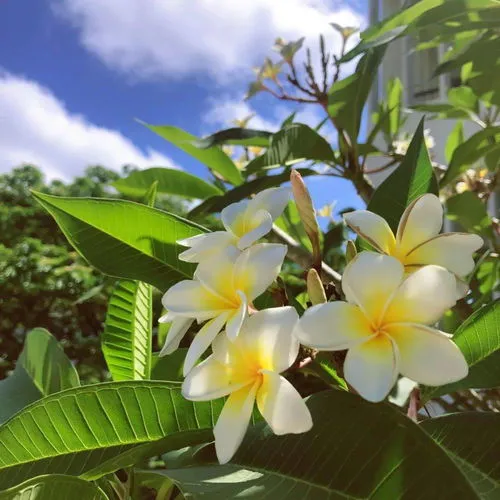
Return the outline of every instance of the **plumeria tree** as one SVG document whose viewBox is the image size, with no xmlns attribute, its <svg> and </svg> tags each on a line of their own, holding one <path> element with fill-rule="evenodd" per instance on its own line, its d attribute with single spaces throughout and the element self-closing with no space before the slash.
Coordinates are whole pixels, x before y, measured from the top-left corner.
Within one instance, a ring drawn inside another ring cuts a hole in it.
<svg viewBox="0 0 500 500">
<path fill-rule="evenodd" d="M 289 117 L 277 132 L 250 129 L 248 120 L 201 139 L 168 124 L 146 126 L 209 168 L 209 181 L 183 171 L 157 167 L 135 172 L 114 182 L 115 189 L 136 200 L 63 197 L 35 191 L 31 195 L 51 214 L 72 246 L 93 268 L 117 280 L 109 302 L 101 344 L 112 382 L 82 385 L 73 364 L 54 337 L 40 327 L 29 332 L 13 373 L 0 383 L 0 499 L 135 499 L 222 498 L 491 499 L 500 497 L 497 436 L 500 425 L 500 353 L 498 287 L 498 222 L 491 210 L 498 178 L 500 132 L 498 92 L 491 75 L 498 74 L 498 61 L 483 64 L 481 48 L 500 49 L 495 20 L 499 16 L 498 1 L 483 0 L 473 2 L 422 0 L 361 34 L 360 43 L 346 51 L 355 29 L 333 25 L 343 39 L 341 53 L 332 55 L 320 37 L 321 66 L 316 68 L 306 50 L 303 71 L 298 68 L 304 41 L 276 41 L 280 59 L 267 58 L 249 93 L 265 92 L 278 99 L 321 108 L 336 139 Z M 431 117 L 473 120 L 482 130 L 466 139 L 459 121 L 446 144 L 447 165 L 438 165 L 428 153 L 432 143 L 422 120 L 409 139 L 405 135 L 400 82 L 392 81 L 366 135 L 361 132 L 362 111 L 388 43 L 411 34 L 424 46 L 446 43 L 451 47 L 437 73 L 462 68 L 461 84 L 446 103 L 425 108 Z M 333 218 L 331 207 L 317 210 L 303 179 L 312 176 L 337 176 L 349 180 L 366 204 L 365 210 L 347 210 L 340 221 Z M 201 200 L 185 218 L 154 207 L 165 194 Z M 369 166 L 371 157 L 383 158 L 387 179 L 374 187 Z M 153 315 L 153 290 L 162 293 L 163 314 Z M 342 65 L 359 55 L 356 72 L 344 77 Z M 330 218 L 326 232 L 320 229 L 318 213 Z M 199 221 L 208 214 L 214 215 L 209 229 Z M 443 231 L 445 217 L 454 222 Z"/>
</svg>

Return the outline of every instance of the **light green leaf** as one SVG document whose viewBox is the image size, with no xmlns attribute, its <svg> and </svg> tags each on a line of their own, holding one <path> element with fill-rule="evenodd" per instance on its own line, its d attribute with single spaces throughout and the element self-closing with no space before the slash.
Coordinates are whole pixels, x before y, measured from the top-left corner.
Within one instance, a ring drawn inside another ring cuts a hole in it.
<svg viewBox="0 0 500 500">
<path fill-rule="evenodd" d="M 188 348 L 180 348 L 172 353 L 161 357 L 155 354 L 152 359 L 152 365 L 153 363 L 151 378 L 154 380 L 158 380 L 179 382 L 183 382 L 183 366 Z"/>
<path fill-rule="evenodd" d="M 500 498 L 500 469 L 498 465 L 498 443 L 496 437 L 500 428 L 500 417 L 499 413 L 477 412 L 466 412 L 447 415 L 423 421 L 420 425 L 448 454 L 467 478 L 478 494 L 479 498 L 493 500 Z"/>
<path fill-rule="evenodd" d="M 469 138 L 455 149 L 448 168 L 440 182 L 441 188 L 457 178 L 459 175 L 476 162 L 486 155 L 500 150 L 500 125 L 493 127 L 488 127 L 476 133 Z M 498 139 L 497 143 L 494 142 Z"/>
<path fill-rule="evenodd" d="M 328 93 L 328 113 L 334 122 L 336 127 L 344 130 L 348 133 L 352 143 L 356 143 L 360 129 L 362 112 L 374 80 L 377 74 L 377 71 L 385 52 L 385 46 L 371 50 L 360 59 L 353 74 L 345 78 L 334 83 Z"/>
<path fill-rule="evenodd" d="M 215 145 L 224 144 L 246 146 L 269 147 L 269 138 L 273 135 L 272 132 L 245 128 L 239 128 L 236 127 L 228 129 L 222 130 L 202 139 L 196 141 L 195 145 L 200 148 L 207 148 Z"/>
<path fill-rule="evenodd" d="M 54 474 L 36 477 L 25 482 L 19 485 L 0 492 L 0 500 L 67 500 L 70 498 L 78 498 L 78 500 L 108 500 L 108 498 L 102 489 L 93 483 L 84 480 L 79 478 L 65 475 Z"/>
<path fill-rule="evenodd" d="M 477 114 L 478 108 L 478 99 L 471 88 L 466 86 L 461 86 L 449 89 L 448 94 L 448 101 L 454 106 L 461 108 L 467 109 Z"/>
<path fill-rule="evenodd" d="M 315 425 L 307 434 L 276 436 L 268 429 L 258 426 L 251 430 L 239 450 L 229 464 L 222 466 L 215 465 L 162 471 L 174 481 L 185 495 L 208 500 L 226 498 L 260 499 L 265 498 L 293 500 L 314 499 L 360 499 L 383 500 L 401 498 L 413 498 L 477 500 L 473 489 L 451 459 L 425 432 L 399 411 L 385 404 L 371 405 L 355 395 L 343 391 L 335 390 L 315 394 L 307 400 Z"/>
<path fill-rule="evenodd" d="M 439 387 L 422 387 L 422 398 L 424 402 L 441 395 L 470 388 L 487 388 L 500 386 L 500 300 L 496 300 L 480 309 L 470 316 L 458 329 L 454 335 L 453 339 L 463 353 L 469 366 L 469 373 L 467 377 L 457 382 Z"/>
<path fill-rule="evenodd" d="M 282 174 L 260 177 L 235 188 L 221 196 L 214 197 L 207 200 L 196 207 L 190 212 L 189 216 L 195 216 L 206 213 L 212 213 L 219 212 L 228 205 L 242 200 L 265 189 L 278 186 L 290 180 L 290 170 L 285 170 Z M 316 171 L 309 169 L 296 169 L 303 177 L 311 175 L 316 175 Z"/>
<path fill-rule="evenodd" d="M 492 222 L 486 210 L 485 204 L 479 199 L 476 193 L 470 191 L 466 191 L 449 198 L 446 203 L 446 215 L 448 219 L 456 221 L 467 231 L 483 233 L 489 237 L 494 237 L 491 230 Z"/>
<path fill-rule="evenodd" d="M 63 349 L 57 340 L 46 330 L 42 328 L 37 328 L 30 331 L 26 337 L 23 349 L 17 361 L 15 370 L 10 376 L 0 382 L 0 422 L 3 422 L 28 405 L 44 396 L 69 388 L 79 386 L 80 382 L 77 372 L 71 361 L 66 356 Z"/>
<path fill-rule="evenodd" d="M 298 212 L 295 202 L 290 201 L 282 214 L 275 222 L 276 225 L 292 237 L 301 243 L 307 250 L 312 251 L 312 245 L 305 231 Z M 320 236 L 324 236 L 322 232 Z"/>
<path fill-rule="evenodd" d="M 396 232 L 399 221 L 406 207 L 415 199 L 425 193 L 431 193 L 438 194 L 438 187 L 424 139 L 424 120 L 422 119 L 412 139 L 405 157 L 398 168 L 377 188 L 368 205 L 367 210 L 374 212 L 386 219 L 392 229 Z"/>
<path fill-rule="evenodd" d="M 389 112 L 389 129 L 391 137 L 394 137 L 400 129 L 402 122 L 402 118 L 401 113 L 402 109 L 403 87 L 401 80 L 397 78 L 389 80 L 387 96 L 387 105 Z"/>
<path fill-rule="evenodd" d="M 97 384 L 68 390 L 54 394 L 36 402 L 13 417 L 0 427 L 0 488 L 7 488 L 34 476 L 52 473 L 80 476 L 86 479 L 95 479 L 118 469 L 133 465 L 149 457 L 186 446 L 213 440 L 212 428 L 222 405 L 222 401 L 195 403 L 185 400 L 180 394 L 180 384 L 168 384 L 164 382 L 135 381 Z"/>
<path fill-rule="evenodd" d="M 430 104 L 423 104 L 412 106 L 411 109 L 422 112 L 428 114 L 426 115 L 432 114 L 428 119 L 471 119 L 471 113 L 468 109 L 458 108 L 448 103 L 432 103 Z"/>
<path fill-rule="evenodd" d="M 172 126 L 156 126 L 143 123 L 148 128 L 205 165 L 212 170 L 218 173 L 228 181 L 234 185 L 242 185 L 243 179 L 240 172 L 230 157 L 223 152 L 221 148 L 214 146 L 204 149 L 194 146 L 200 139 L 179 128 Z"/>
<path fill-rule="evenodd" d="M 40 193 L 33 193 L 34 196 L 55 219 L 68 240 L 79 253 L 98 270 L 111 276 L 147 282 L 161 290 L 165 290 L 180 280 L 192 277 L 195 266 L 178 260 L 178 255 L 184 249 L 176 244 L 177 240 L 195 235 L 205 231 L 202 227 L 175 215 L 140 204 L 123 200 L 76 198 L 63 198 Z"/>
<path fill-rule="evenodd" d="M 157 167 L 132 172 L 128 177 L 116 181 L 112 184 L 117 190 L 126 195 L 136 197 L 141 197 L 145 195 L 153 182 L 158 181 L 157 189 L 157 193 L 177 195 L 189 198 L 204 199 L 221 193 L 220 189 L 198 177 L 181 170 Z"/>
<path fill-rule="evenodd" d="M 292 123 L 271 136 L 269 147 L 265 153 L 249 162 L 246 167 L 247 173 L 254 173 L 259 171 L 264 168 L 274 168 L 287 165 L 291 165 L 306 160 L 313 160 L 319 162 L 335 162 L 335 156 L 333 150 L 325 139 L 319 134 L 311 128 L 306 125 L 299 123 Z"/>
<path fill-rule="evenodd" d="M 445 147 L 445 158 L 447 163 L 450 163 L 451 159 L 456 148 L 460 146 L 464 141 L 463 122 L 458 120 L 453 129 L 450 133 L 447 139 Z"/>
<path fill-rule="evenodd" d="M 109 300 L 104 330 L 102 338 L 102 350 L 108 367 L 114 381 L 127 380 L 142 380 L 150 378 L 151 370 L 152 330 L 152 285 L 137 281 L 121 280 L 117 284 Z"/>
</svg>

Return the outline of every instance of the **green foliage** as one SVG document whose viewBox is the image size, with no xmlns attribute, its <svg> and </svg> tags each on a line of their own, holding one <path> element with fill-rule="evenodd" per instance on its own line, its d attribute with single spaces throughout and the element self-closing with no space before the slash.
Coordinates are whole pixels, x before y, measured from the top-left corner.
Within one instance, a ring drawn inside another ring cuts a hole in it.
<svg viewBox="0 0 500 500">
<path fill-rule="evenodd" d="M 54 473 L 81 476 L 88 479 L 94 479 L 168 450 L 211 440 L 213 424 L 221 406 L 218 402 L 198 403 L 194 404 L 181 397 L 178 385 L 171 385 L 161 382 L 136 381 L 99 384 L 65 391 L 51 395 L 29 406 L 0 427 L 0 488 L 7 488 L 34 476 Z"/>
<path fill-rule="evenodd" d="M 267 147 L 273 134 L 267 131 L 244 128 L 233 128 L 222 130 L 202 139 L 198 140 L 195 145 L 200 148 L 207 148 L 216 145 L 223 144 L 243 146 L 248 147 L 248 146 Z"/>
<path fill-rule="evenodd" d="M 57 474 L 51 474 L 42 476 L 28 480 L 19 485 L 0 492 L 0 500 L 66 500 L 74 496 L 81 500 L 109 500 L 103 490 L 94 484 L 75 477 Z"/>
<path fill-rule="evenodd" d="M 424 139 L 424 121 L 422 120 L 417 129 L 410 144 L 407 154 L 397 169 L 378 187 L 368 205 L 367 209 L 382 216 L 389 224 L 392 229 L 396 232 L 399 221 L 406 207 L 415 199 L 423 194 L 428 193 L 438 194 L 438 188 L 437 183 Z"/>
<path fill-rule="evenodd" d="M 144 196 L 151 184 L 156 181 L 158 183 L 157 188 L 157 192 L 161 194 L 170 194 L 177 195 L 188 198 L 204 199 L 221 193 L 220 189 L 197 177 L 181 170 L 155 167 L 155 168 L 132 172 L 128 177 L 116 180 L 112 185 L 123 194 L 133 197 L 140 197 Z"/>
<path fill-rule="evenodd" d="M 102 348 L 105 359 L 114 381 L 131 380 L 146 380 L 150 378 L 151 370 L 152 330 L 152 286 L 142 282 L 121 280 L 117 284 L 109 300 L 105 326 L 102 338 Z"/>
<path fill-rule="evenodd" d="M 180 279 L 192 277 L 193 265 L 178 260 L 181 248 L 176 242 L 180 239 L 189 237 L 204 231 L 201 227 L 177 216 L 153 208 L 122 200 L 62 198 L 45 195 L 41 193 L 34 193 L 35 197 L 53 216 L 70 242 L 79 253 L 97 269 L 108 275 L 147 282 L 164 291 Z"/>
<path fill-rule="evenodd" d="M 259 498 L 271 490 L 275 499 L 332 498 L 364 498 L 385 499 L 404 494 L 408 499 L 413 497 L 477 499 L 474 490 L 444 451 L 413 423 L 397 410 L 385 405 L 375 406 L 343 391 L 329 391 L 313 395 L 308 402 L 315 424 L 310 432 L 298 435 L 276 436 L 262 426 L 252 429 L 230 465 L 193 467 L 178 470 L 165 470 L 164 474 L 173 480 L 184 494 L 210 499 L 223 498 Z"/>
<path fill-rule="evenodd" d="M 219 174 L 226 180 L 234 185 L 240 185 L 243 181 L 241 174 L 232 160 L 218 147 L 214 146 L 204 149 L 197 148 L 195 144 L 199 139 L 185 131 L 179 128 L 171 126 L 155 126 L 145 124 L 148 128 L 205 165 L 213 171 Z"/>
<path fill-rule="evenodd" d="M 469 365 L 469 373 L 467 377 L 455 383 L 439 387 L 426 387 L 422 392 L 423 399 L 427 400 L 442 395 L 469 388 L 484 388 L 500 386 L 500 338 L 498 334 L 500 322 L 500 301 L 497 300 L 481 308 L 468 318 L 455 333 L 453 339 L 463 353 Z"/>
<path fill-rule="evenodd" d="M 479 234 L 484 233 L 488 238 L 493 236 L 491 229 L 492 222 L 486 210 L 485 204 L 480 200 L 476 194 L 470 191 L 466 191 L 451 197 L 447 200 L 447 217 L 451 220 L 456 221 L 467 231 L 474 232 Z"/>
</svg>

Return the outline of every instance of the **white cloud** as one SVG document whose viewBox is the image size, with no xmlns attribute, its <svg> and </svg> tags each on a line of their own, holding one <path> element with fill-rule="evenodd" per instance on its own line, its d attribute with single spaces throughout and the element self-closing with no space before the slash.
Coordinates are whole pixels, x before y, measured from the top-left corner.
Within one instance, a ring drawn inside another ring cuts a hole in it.
<svg viewBox="0 0 500 500">
<path fill-rule="evenodd" d="M 94 54 L 111 68 L 130 76 L 143 79 L 160 78 L 178 78 L 203 72 L 221 81 L 247 80 L 250 66 L 261 63 L 264 56 L 269 53 L 274 40 L 278 35 L 291 41 L 305 35 L 314 41 L 319 33 L 329 33 L 329 40 L 338 45 L 339 38 L 328 24 L 331 20 L 342 25 L 355 26 L 365 23 L 364 18 L 349 8 L 347 2 L 338 5 L 326 0 L 52 0 L 56 12 L 69 21 L 78 29 L 81 42 L 87 50 Z"/>
<path fill-rule="evenodd" d="M 31 80 L 3 72 L 0 76 L 0 171 L 7 171 L 22 163 L 32 163 L 40 167 L 49 178 L 70 178 L 82 172 L 87 165 L 98 164 L 117 170 L 124 164 L 132 164 L 142 167 L 156 165 L 175 167 L 173 162 L 167 157 L 152 149 L 143 152 L 118 131 L 98 126 L 89 122 L 84 116 L 72 113 L 66 107 L 50 90 Z"/>
</svg>

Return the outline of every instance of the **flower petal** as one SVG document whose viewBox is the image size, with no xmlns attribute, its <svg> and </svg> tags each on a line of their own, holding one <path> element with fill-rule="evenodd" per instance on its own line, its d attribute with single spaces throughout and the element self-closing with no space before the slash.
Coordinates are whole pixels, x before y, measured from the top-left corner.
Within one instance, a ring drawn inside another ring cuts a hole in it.
<svg viewBox="0 0 500 500">
<path fill-rule="evenodd" d="M 297 357 L 299 349 L 299 341 L 291 334 L 298 320 L 298 314 L 292 306 L 271 308 L 260 311 L 250 316 L 245 322 L 236 343 L 247 356 L 255 359 L 262 368 L 280 373 L 287 369 L 293 364 Z"/>
<path fill-rule="evenodd" d="M 316 305 L 308 309 L 300 319 L 293 333 L 302 344 L 321 350 L 341 350 L 346 349 L 365 341 L 373 335 L 368 319 L 356 305 L 339 301 Z"/>
<path fill-rule="evenodd" d="M 308 408 L 300 395 L 291 383 L 274 371 L 262 371 L 263 377 L 263 381 L 257 393 L 257 403 L 259 410 L 275 434 L 280 435 L 291 433 L 297 434 L 309 431 L 312 427 L 312 418 Z"/>
<path fill-rule="evenodd" d="M 229 313 L 225 312 L 210 320 L 201 328 L 194 338 L 187 352 L 183 367 L 183 376 L 185 377 L 194 366 L 201 356 L 208 348 L 219 332 L 220 332 L 228 318 Z"/>
<path fill-rule="evenodd" d="M 227 247 L 236 244 L 237 240 L 232 234 L 225 231 L 218 231 L 210 233 L 197 235 L 193 237 L 178 241 L 177 243 L 181 245 L 191 247 L 179 254 L 179 259 L 188 262 L 201 262 L 208 258 L 216 256 L 218 252 L 222 251 Z"/>
<path fill-rule="evenodd" d="M 358 210 L 344 214 L 344 219 L 347 225 L 361 237 L 364 239 L 378 251 L 387 254 L 391 254 L 395 246 L 395 238 L 391 229 L 385 219 L 372 212 L 364 210 Z"/>
<path fill-rule="evenodd" d="M 243 250 L 248 247 L 267 234 L 271 231 L 273 223 L 271 216 L 268 211 L 262 210 L 258 210 L 252 218 L 250 227 L 254 227 L 250 231 L 243 235 L 238 241 L 237 246 L 239 250 Z"/>
<path fill-rule="evenodd" d="M 241 303 L 238 309 L 235 310 L 229 318 L 226 327 L 226 333 L 229 339 L 233 340 L 237 337 L 239 333 L 243 323 L 247 315 L 248 309 L 248 304 L 247 299 L 244 293 L 240 291 L 237 291 L 238 296 L 240 297 Z"/>
<path fill-rule="evenodd" d="M 254 404 L 258 384 L 256 383 L 252 386 L 247 386 L 231 394 L 225 404 L 214 428 L 215 443 L 216 453 L 220 464 L 225 464 L 231 459 L 237 450 L 241 443 L 248 427 Z"/>
<path fill-rule="evenodd" d="M 398 322 L 410 322 L 428 324 L 433 324 L 441 318 L 445 311 L 456 304 L 456 281 L 455 276 L 442 267 L 436 266 L 426 266 L 419 269 L 404 280 L 388 306 L 383 320 L 384 324 Z"/>
<path fill-rule="evenodd" d="M 405 264 L 410 265 L 423 265 L 434 264 L 444 267 L 459 277 L 463 277 L 471 273 L 474 267 L 473 253 L 483 246 L 483 239 L 479 236 L 475 234 L 459 233 L 446 233 L 426 241 L 411 251 L 405 259 Z"/>
<path fill-rule="evenodd" d="M 228 302 L 214 294 L 199 282 L 194 280 L 185 280 L 175 284 L 165 293 L 162 299 L 163 306 L 170 312 L 176 315 L 207 319 L 211 318 L 228 309 Z"/>
<path fill-rule="evenodd" d="M 432 194 L 425 194 L 412 202 L 406 209 L 401 218 L 397 232 L 397 239 L 400 255 L 405 255 L 417 246 L 425 241 L 438 235 L 443 223 L 443 209 L 440 201 L 438 197 Z"/>
<path fill-rule="evenodd" d="M 193 318 L 178 317 L 171 320 L 171 325 L 166 338 L 165 343 L 159 354 L 160 357 L 170 354 L 177 350 L 182 339 L 189 329 L 194 320 Z M 163 322 L 168 322 L 166 321 L 160 321 Z"/>
<path fill-rule="evenodd" d="M 244 200 L 239 202 L 234 203 L 224 208 L 221 212 L 221 220 L 226 230 L 238 237 L 242 236 L 241 231 L 244 235 L 244 221 L 249 201 L 248 200 Z"/>
<path fill-rule="evenodd" d="M 416 324 L 400 324 L 391 326 L 386 331 L 397 344 L 400 357 L 400 365 L 399 370 L 401 374 L 419 383 L 431 386 L 438 386 L 458 381 L 468 375 L 468 366 L 463 354 L 454 342 L 450 339 L 448 335 L 432 328 Z"/>
<path fill-rule="evenodd" d="M 371 252 L 361 252 L 346 266 L 342 281 L 342 287 L 348 302 L 358 305 L 373 322 L 378 322 L 389 301 L 403 280 L 404 274 L 404 267 L 396 258 Z"/>
<path fill-rule="evenodd" d="M 271 284 L 279 274 L 284 259 L 287 252 L 287 245 L 262 243 L 251 247 L 242 252 L 236 260 L 234 271 L 234 289 L 243 291 L 250 301 L 262 294 Z"/>
<path fill-rule="evenodd" d="M 182 385 L 182 395 L 187 399 L 193 401 L 207 401 L 225 396 L 249 383 L 248 380 L 235 385 L 230 377 L 230 372 L 225 365 L 221 363 L 213 356 L 209 356 L 188 373 Z"/>
<path fill-rule="evenodd" d="M 384 400 L 389 393 L 396 381 L 398 373 L 398 353 L 396 344 L 386 335 L 380 334 L 364 343 L 349 349 L 344 364 L 344 374 L 347 382 L 352 385 L 357 392 L 365 399 L 372 402 L 378 402 Z"/>
<path fill-rule="evenodd" d="M 248 212 L 255 212 L 259 210 L 266 210 L 271 216 L 272 220 L 276 220 L 283 212 L 290 199 L 290 188 L 278 187 L 276 188 L 269 188 L 258 193 L 254 198 L 249 201 Z"/>
</svg>

